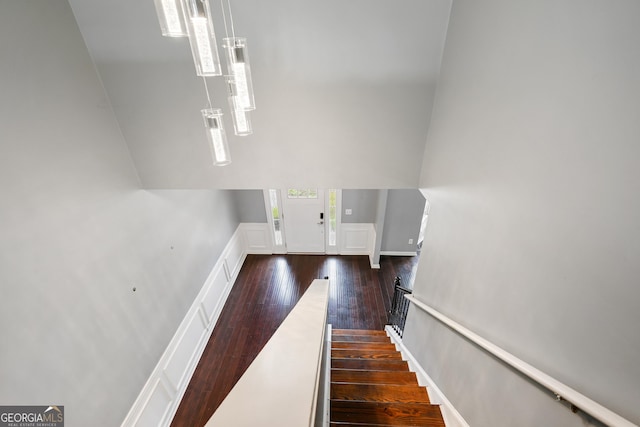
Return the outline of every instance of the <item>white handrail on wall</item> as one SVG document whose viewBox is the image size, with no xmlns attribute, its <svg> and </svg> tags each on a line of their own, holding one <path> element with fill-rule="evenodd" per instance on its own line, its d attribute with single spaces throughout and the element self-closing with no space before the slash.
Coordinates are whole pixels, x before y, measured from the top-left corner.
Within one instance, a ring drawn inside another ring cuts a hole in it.
<svg viewBox="0 0 640 427">
<path fill-rule="evenodd" d="M 568 386 L 518 358 L 505 350 L 490 342 L 417 299 L 412 295 L 404 295 L 407 299 L 417 307 L 424 311 L 481 347 L 496 357 L 527 376 L 545 387 L 568 402 L 574 405 L 582 411 L 589 414 L 600 421 L 608 425 L 618 427 L 638 427 L 638 426 Z"/>
<path fill-rule="evenodd" d="M 204 427 L 292 427 L 313 426 L 315 422 L 318 388 L 322 361 L 328 302 L 329 280 L 315 279 L 301 298 Z"/>
</svg>

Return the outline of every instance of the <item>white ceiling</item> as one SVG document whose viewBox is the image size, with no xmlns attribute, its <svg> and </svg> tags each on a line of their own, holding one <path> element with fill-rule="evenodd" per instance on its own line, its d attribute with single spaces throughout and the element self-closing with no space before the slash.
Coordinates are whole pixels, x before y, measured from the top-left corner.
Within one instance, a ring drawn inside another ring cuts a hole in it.
<svg viewBox="0 0 640 427">
<path fill-rule="evenodd" d="M 196 77 L 187 40 L 161 37 L 153 0 L 69 0 L 88 48 L 94 60 L 144 185 L 151 188 L 262 188 L 301 184 L 345 188 L 393 188 L 417 186 L 426 136 L 446 32 L 451 0 L 272 0 L 231 0 L 236 33 L 248 39 L 258 109 L 253 113 L 254 135 L 243 138 L 233 137 L 229 121 L 227 125 L 234 163 L 222 168 L 212 166 L 199 113 L 206 101 L 201 77 Z M 226 95 L 220 78 L 209 78 L 214 104 L 226 110 Z M 224 37 L 219 1 L 213 0 L 218 41 Z"/>
</svg>

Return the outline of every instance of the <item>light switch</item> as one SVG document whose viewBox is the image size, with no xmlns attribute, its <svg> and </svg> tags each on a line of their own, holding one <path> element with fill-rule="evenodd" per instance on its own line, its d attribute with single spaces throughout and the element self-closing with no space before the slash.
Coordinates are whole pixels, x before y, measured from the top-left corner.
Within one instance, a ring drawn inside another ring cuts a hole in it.
<svg viewBox="0 0 640 427">
<path fill-rule="evenodd" d="M 345 209 L 345 215 L 352 215 L 352 209 Z"/>
</svg>

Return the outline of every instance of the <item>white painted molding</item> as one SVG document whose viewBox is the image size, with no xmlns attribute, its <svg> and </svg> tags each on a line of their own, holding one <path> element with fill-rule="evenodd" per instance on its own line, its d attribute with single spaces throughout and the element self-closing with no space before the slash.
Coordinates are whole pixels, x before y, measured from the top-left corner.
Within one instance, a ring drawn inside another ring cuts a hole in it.
<svg viewBox="0 0 640 427">
<path fill-rule="evenodd" d="M 375 241 L 375 233 L 374 224 L 368 223 L 343 223 L 340 227 L 340 237 L 339 241 L 340 245 L 339 255 L 367 255 L 371 257 L 373 250 L 373 245 Z"/>
<path fill-rule="evenodd" d="M 269 223 L 242 223 L 239 227 L 243 236 L 246 252 L 249 254 L 273 254 L 271 231 L 269 227 Z"/>
<path fill-rule="evenodd" d="M 419 385 L 427 387 L 430 403 L 439 405 L 446 427 L 471 427 L 451 403 L 430 376 L 426 372 L 411 353 L 406 347 L 399 336 L 389 324 L 385 328 L 388 335 L 395 344 L 403 356 L 403 359 L 408 362 L 410 370 L 416 373 L 417 378 Z"/>
<path fill-rule="evenodd" d="M 121 427 L 160 427 L 169 426 L 198 363 L 247 254 L 245 239 L 241 224 L 230 239 L 194 301 L 127 415 L 122 423 Z"/>
<path fill-rule="evenodd" d="M 391 256 L 416 256 L 418 252 L 414 251 L 382 251 L 381 250 L 380 255 Z"/>
<path fill-rule="evenodd" d="M 536 368 L 496 345 L 480 336 L 411 295 L 404 296 L 414 305 L 449 327 L 478 346 L 531 379 L 580 409 L 607 425 L 619 427 L 638 427 L 638 426 L 579 392 Z"/>
</svg>

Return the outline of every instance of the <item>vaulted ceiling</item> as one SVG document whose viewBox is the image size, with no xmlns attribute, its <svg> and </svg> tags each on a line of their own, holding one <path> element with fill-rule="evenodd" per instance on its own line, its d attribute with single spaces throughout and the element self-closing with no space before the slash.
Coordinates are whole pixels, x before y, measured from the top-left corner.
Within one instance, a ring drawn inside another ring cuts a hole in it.
<svg viewBox="0 0 640 427">
<path fill-rule="evenodd" d="M 417 187 L 452 0 L 323 0 L 231 0 L 236 35 L 248 38 L 257 108 L 252 114 L 254 135 L 239 138 L 228 131 L 233 163 L 224 167 L 213 167 L 200 114 L 207 102 L 202 79 L 196 76 L 187 39 L 162 38 L 153 0 L 69 0 L 88 49 L 93 58 L 144 186 L 148 188 L 261 188 L 293 185 L 346 188 L 398 188 Z M 208 78 L 214 106 L 222 108 L 231 129 L 223 78 Z M 218 42 L 225 36 L 218 0 L 212 0 Z"/>
</svg>

